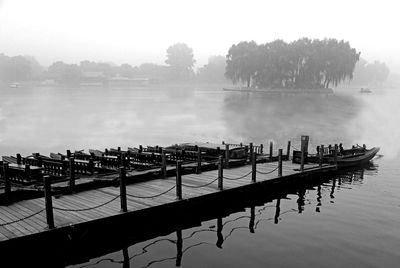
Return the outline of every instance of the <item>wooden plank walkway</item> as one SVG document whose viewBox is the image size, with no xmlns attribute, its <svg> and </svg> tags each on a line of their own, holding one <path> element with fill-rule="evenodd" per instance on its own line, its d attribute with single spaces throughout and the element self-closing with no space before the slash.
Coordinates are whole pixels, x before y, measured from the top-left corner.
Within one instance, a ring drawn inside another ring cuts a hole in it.
<svg viewBox="0 0 400 268">
<path fill-rule="evenodd" d="M 120 188 L 111 186 L 72 194 L 53 197 L 53 203 L 54 221 L 56 228 L 84 223 L 121 214 L 120 195 Z M 16 202 L 6 206 L 0 206 L 0 242 L 43 232 L 48 230 L 46 221 L 44 197 Z M 157 179 L 126 185 L 128 213 L 182 201 L 176 199 L 176 177 L 169 177 L 165 179 Z M 197 174 L 182 175 L 182 199 L 191 199 L 220 192 L 217 186 L 218 169 Z M 240 188 L 251 184 L 251 165 L 240 166 L 223 170 L 224 175 L 223 186 L 224 190 Z M 257 182 L 271 180 L 278 178 L 277 162 L 257 163 Z M 282 179 L 291 175 L 300 174 L 299 166 L 289 161 L 283 161 L 283 175 Z M 305 165 L 304 174 L 322 171 L 317 165 Z M 335 169 L 333 165 L 324 165 L 322 170 L 327 171 Z"/>
</svg>

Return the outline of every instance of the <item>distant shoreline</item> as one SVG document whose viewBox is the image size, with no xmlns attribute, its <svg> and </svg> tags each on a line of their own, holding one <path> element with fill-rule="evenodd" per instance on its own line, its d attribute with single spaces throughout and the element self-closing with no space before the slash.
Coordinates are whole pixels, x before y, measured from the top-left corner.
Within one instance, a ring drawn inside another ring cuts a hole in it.
<svg viewBox="0 0 400 268">
<path fill-rule="evenodd" d="M 267 93 L 271 94 L 272 93 L 299 94 L 303 93 L 322 94 L 333 94 L 334 92 L 332 88 L 309 89 L 298 89 L 278 88 L 271 89 L 261 88 L 245 88 L 241 87 L 243 88 L 223 88 L 223 91 L 242 92 L 250 92 L 263 93 Z"/>
</svg>

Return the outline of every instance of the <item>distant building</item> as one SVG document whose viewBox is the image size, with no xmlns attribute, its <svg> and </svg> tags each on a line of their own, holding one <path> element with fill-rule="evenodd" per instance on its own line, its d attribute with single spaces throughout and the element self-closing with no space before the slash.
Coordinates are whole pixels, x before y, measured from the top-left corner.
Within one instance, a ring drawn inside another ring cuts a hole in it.
<svg viewBox="0 0 400 268">
<path fill-rule="evenodd" d="M 108 86 L 113 87 L 140 87 L 147 86 L 149 83 L 149 79 L 147 78 L 130 78 L 119 76 L 115 76 L 117 77 L 113 77 L 107 80 Z"/>
</svg>

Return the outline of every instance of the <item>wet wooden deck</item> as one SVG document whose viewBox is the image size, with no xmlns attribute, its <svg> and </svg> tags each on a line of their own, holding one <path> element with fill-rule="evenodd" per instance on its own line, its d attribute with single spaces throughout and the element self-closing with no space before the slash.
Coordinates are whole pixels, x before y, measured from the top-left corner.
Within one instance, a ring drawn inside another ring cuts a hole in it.
<svg viewBox="0 0 400 268">
<path fill-rule="evenodd" d="M 122 214 L 120 202 L 120 188 L 111 186 L 81 192 L 69 195 L 53 196 L 54 220 L 56 228 L 90 222 Z M 0 206 L 0 243 L 19 237 L 23 237 L 48 231 L 46 220 L 45 203 L 44 197 L 16 202 L 7 206 Z M 176 199 L 176 177 L 169 177 L 165 179 L 157 179 L 126 185 L 128 213 L 144 210 L 167 204 L 171 204 L 182 201 Z M 305 165 L 304 174 L 300 174 L 299 165 L 294 164 L 290 161 L 283 161 L 283 176 L 278 178 L 277 162 L 257 163 L 257 182 L 261 183 L 271 180 L 281 181 L 287 178 L 300 180 L 302 175 L 334 170 L 336 166 L 324 165 L 321 170 L 317 165 Z M 182 200 L 188 200 L 198 197 L 204 197 L 221 192 L 218 188 L 217 183 L 218 169 L 197 174 L 182 175 Z M 224 174 L 223 186 L 224 190 L 242 188 L 251 184 L 251 164 L 223 170 Z"/>
</svg>

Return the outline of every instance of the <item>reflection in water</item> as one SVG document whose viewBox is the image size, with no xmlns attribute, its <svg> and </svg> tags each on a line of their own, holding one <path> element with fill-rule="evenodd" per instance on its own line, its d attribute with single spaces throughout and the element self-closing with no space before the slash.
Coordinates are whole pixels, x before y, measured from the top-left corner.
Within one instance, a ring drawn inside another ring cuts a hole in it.
<svg viewBox="0 0 400 268">
<path fill-rule="evenodd" d="M 151 267 L 157 264 L 168 265 L 169 261 L 175 260 L 175 266 L 178 267 L 182 266 L 186 254 L 189 250 L 193 251 L 200 246 L 216 247 L 223 250 L 223 244 L 228 243 L 229 238 L 235 239 L 235 233 L 240 237 L 244 235 L 239 230 L 247 230 L 251 233 L 255 233 L 256 229 L 260 229 L 259 234 L 266 233 L 270 226 L 260 224 L 270 222 L 276 224 L 283 220 L 290 220 L 295 216 L 288 216 L 294 212 L 300 213 L 304 212 L 308 205 L 312 205 L 312 200 L 306 197 L 312 194 L 313 190 L 307 191 L 307 189 L 313 189 L 317 192 L 316 208 L 316 212 L 321 212 L 322 202 L 324 198 L 334 198 L 335 189 L 339 189 L 353 190 L 349 186 L 355 181 L 362 181 L 364 172 L 361 170 L 356 170 L 339 175 L 335 177 L 321 180 L 312 184 L 302 186 L 297 189 L 293 189 L 293 192 L 281 193 L 272 200 L 267 196 L 263 196 L 264 204 L 260 206 L 260 200 L 254 200 L 258 205 L 249 205 L 245 212 L 235 212 L 227 216 L 219 216 L 212 220 L 208 220 L 202 223 L 201 227 L 197 227 L 186 229 L 178 229 L 167 236 L 161 237 L 138 243 L 122 249 L 123 261 L 117 261 L 118 253 L 112 253 L 83 265 L 77 267 L 97 266 L 106 261 L 110 266 L 113 264 L 122 264 L 122 268 L 132 266 L 134 262 L 136 267 Z M 160 254 L 167 253 L 174 244 L 176 248 L 176 253 L 171 256 L 164 257 L 160 257 Z M 287 198 L 287 194 L 296 194 L 298 198 L 294 203 L 291 198 Z M 153 230 L 156 236 L 158 232 L 165 233 L 165 230 Z M 215 244 L 211 242 L 214 236 L 217 240 Z M 189 254 L 201 254 L 201 250 Z M 238 207 L 234 210 L 241 211 L 243 208 Z M 187 264 L 194 264 L 189 258 Z M 216 221 L 216 225 L 211 225 L 212 221 Z M 341 183 L 336 184 L 336 181 L 341 181 Z M 175 233 L 176 239 L 172 239 Z M 284 207 L 283 213 L 280 211 Z M 235 266 L 235 262 L 230 264 Z M 323 195 L 326 192 L 328 196 Z M 186 236 L 182 233 L 188 233 Z M 240 251 L 235 254 L 241 254 Z M 270 204 L 275 201 L 274 205 Z"/>
</svg>

